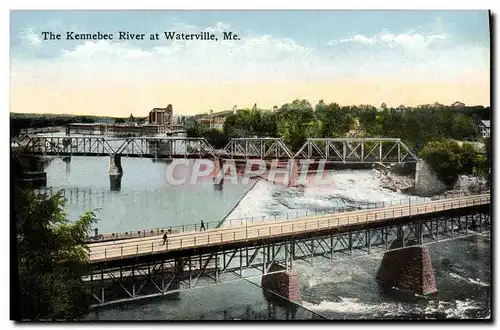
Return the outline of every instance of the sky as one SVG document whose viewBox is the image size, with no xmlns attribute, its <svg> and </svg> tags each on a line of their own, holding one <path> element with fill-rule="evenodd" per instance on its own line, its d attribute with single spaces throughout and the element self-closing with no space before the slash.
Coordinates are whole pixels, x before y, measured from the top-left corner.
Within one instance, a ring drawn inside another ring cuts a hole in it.
<svg viewBox="0 0 500 330">
<path fill-rule="evenodd" d="M 173 105 L 174 114 L 191 114 L 232 109 L 235 104 L 239 108 L 251 108 L 256 102 L 259 108 L 270 108 L 298 99 L 308 99 L 313 106 L 321 99 L 343 105 L 370 104 L 377 106 L 384 102 L 389 106 L 426 104 L 437 102 L 448 105 L 458 100 L 470 105 L 490 105 L 490 52 L 489 19 L 487 11 L 11 11 L 10 54 L 11 112 L 84 114 L 114 116 L 146 116 L 152 108 Z M 213 32 L 218 41 L 186 40 L 166 40 L 162 34 L 166 31 L 181 33 Z M 113 34 L 114 40 L 66 40 L 66 32 Z M 120 31 L 146 35 L 144 40 L 117 40 Z M 42 32 L 61 33 L 61 40 L 44 40 Z M 239 35 L 239 40 L 223 40 L 223 31 Z M 150 34 L 157 34 L 160 40 L 150 40 Z"/>
</svg>

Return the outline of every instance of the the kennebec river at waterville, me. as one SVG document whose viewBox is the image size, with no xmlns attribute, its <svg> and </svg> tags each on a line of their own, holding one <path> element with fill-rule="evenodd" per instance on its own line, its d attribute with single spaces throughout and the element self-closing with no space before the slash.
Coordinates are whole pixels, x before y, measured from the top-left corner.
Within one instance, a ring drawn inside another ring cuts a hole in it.
<svg viewBox="0 0 500 330">
<path fill-rule="evenodd" d="M 87 315 L 88 320 L 178 320 L 229 319 L 396 319 L 419 318 L 485 318 L 490 316 L 491 297 L 490 278 L 490 240 L 488 235 L 476 235 L 428 245 L 435 273 L 438 294 L 424 297 L 407 297 L 380 288 L 375 277 L 384 252 L 376 249 L 369 255 L 365 252 L 355 253 L 353 257 L 341 256 L 334 260 L 317 257 L 312 264 L 295 260 L 294 265 L 298 272 L 302 295 L 302 303 L 277 304 L 266 300 L 260 287 L 260 279 L 245 280 L 184 291 L 177 295 L 159 297 L 100 308 Z M 350 205 L 404 199 L 408 200 L 409 196 L 380 187 L 375 170 L 336 170 L 329 173 L 333 178 L 333 184 L 329 186 L 291 188 L 262 180 L 245 184 L 225 184 L 222 190 L 214 189 L 212 182 L 176 186 L 168 183 L 165 175 L 168 161 L 122 157 L 123 175 L 120 191 L 111 191 L 108 171 L 109 157 L 73 157 L 67 164 L 60 158 L 52 158 L 46 166 L 47 186 L 55 190 L 63 189 L 67 200 L 66 211 L 70 219 L 75 219 L 86 211 L 95 209 L 99 220 L 96 225 L 100 233 L 122 232 L 204 222 L 210 222 L 249 217 L 273 216 L 288 213 L 330 209 Z M 425 199 L 413 196 L 417 202 Z"/>
</svg>

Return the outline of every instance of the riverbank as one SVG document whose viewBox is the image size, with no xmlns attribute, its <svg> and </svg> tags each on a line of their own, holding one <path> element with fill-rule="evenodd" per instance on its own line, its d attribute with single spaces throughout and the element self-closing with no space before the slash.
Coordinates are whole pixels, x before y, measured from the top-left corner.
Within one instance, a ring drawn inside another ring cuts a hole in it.
<svg viewBox="0 0 500 330">
<path fill-rule="evenodd" d="M 467 196 L 469 195 L 491 193 L 486 180 L 472 175 L 460 175 L 451 189 L 442 188 L 436 191 L 444 190 L 445 191 L 429 195 L 424 195 L 425 197 L 429 197 L 432 199 L 440 199 L 455 195 L 460 195 Z M 414 175 L 401 175 L 389 171 L 375 170 L 377 178 L 380 180 L 380 187 L 386 189 L 396 192 L 403 193 L 409 195 L 419 195 L 415 188 L 415 179 Z"/>
</svg>

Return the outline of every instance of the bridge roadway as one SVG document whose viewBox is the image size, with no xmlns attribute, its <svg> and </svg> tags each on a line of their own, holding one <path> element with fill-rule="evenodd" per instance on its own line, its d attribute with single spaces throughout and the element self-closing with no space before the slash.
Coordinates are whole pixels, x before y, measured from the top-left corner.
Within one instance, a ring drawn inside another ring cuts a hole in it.
<svg viewBox="0 0 500 330">
<path fill-rule="evenodd" d="M 225 227 L 199 232 L 172 233 L 168 237 L 167 244 L 163 245 L 162 236 L 158 236 L 94 243 L 89 244 L 90 262 L 94 264 L 98 264 L 103 262 L 125 260 L 153 254 L 165 254 L 173 251 L 196 250 L 193 254 L 199 253 L 202 248 L 231 246 L 235 244 L 256 245 L 261 241 L 272 239 L 284 239 L 288 237 L 298 237 L 308 235 L 320 235 L 325 232 L 334 230 L 338 233 L 345 232 L 353 228 L 367 228 L 378 225 L 393 224 L 398 221 L 410 217 L 466 208 L 490 205 L 490 194 L 478 195 L 459 197 L 428 202 L 415 205 L 408 205 L 394 206 L 376 209 L 346 212 L 321 216 L 313 216 L 290 220 Z"/>
</svg>

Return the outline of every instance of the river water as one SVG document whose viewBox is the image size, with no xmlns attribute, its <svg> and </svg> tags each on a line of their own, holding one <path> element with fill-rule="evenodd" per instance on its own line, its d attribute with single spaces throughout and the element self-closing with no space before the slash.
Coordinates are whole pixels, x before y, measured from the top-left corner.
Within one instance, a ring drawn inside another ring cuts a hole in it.
<svg viewBox="0 0 500 330">
<path fill-rule="evenodd" d="M 458 318 L 489 318 L 491 297 L 490 278 L 490 239 L 485 236 L 472 236 L 467 238 L 431 244 L 429 248 L 439 291 L 434 297 L 408 297 L 381 290 L 374 279 L 383 255 L 382 251 L 373 251 L 371 255 L 359 254 L 353 258 L 330 260 L 315 258 L 313 266 L 302 262 L 294 263 L 299 275 L 303 301 L 298 305 L 293 303 L 281 304 L 266 301 L 258 280 L 242 281 L 196 289 L 175 295 L 108 307 L 89 314 L 87 319 L 124 320 L 294 319 L 353 319 Z M 225 224 L 232 219 L 280 215 L 290 213 L 329 209 L 337 207 L 359 205 L 372 202 L 408 200 L 408 196 L 380 188 L 374 170 L 341 170 L 330 173 L 334 184 L 324 187 L 289 188 L 263 181 L 240 185 L 225 184 L 222 190 L 216 190 L 210 181 L 192 185 L 175 186 L 168 183 L 165 175 L 169 162 L 155 162 L 150 159 L 122 158 L 124 172 L 120 191 L 111 191 L 108 173 L 109 158 L 105 157 L 74 157 L 67 163 L 56 157 L 46 167 L 48 185 L 54 189 L 64 189 L 67 200 L 66 212 L 73 220 L 86 211 L 95 209 L 99 220 L 97 226 L 100 233 L 120 232 L 197 223 L 201 220 L 217 222 L 226 218 Z M 413 198 L 412 203 L 424 200 Z"/>
</svg>

